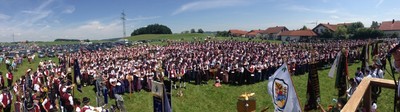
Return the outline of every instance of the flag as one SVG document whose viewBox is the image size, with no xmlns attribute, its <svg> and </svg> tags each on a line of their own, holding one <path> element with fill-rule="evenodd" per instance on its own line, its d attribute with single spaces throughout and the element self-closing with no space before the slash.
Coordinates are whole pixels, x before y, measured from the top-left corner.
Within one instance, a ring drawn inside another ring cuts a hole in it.
<svg viewBox="0 0 400 112">
<path fill-rule="evenodd" d="M 374 44 L 376 45 L 373 47 L 372 56 L 378 55 L 379 51 L 378 43 L 379 44 L 378 42 Z"/>
<path fill-rule="evenodd" d="M 81 87 L 81 81 L 82 75 L 80 71 L 80 67 L 77 59 L 75 59 L 74 64 L 74 81 L 77 87 L 77 90 L 80 92 L 82 92 Z"/>
<path fill-rule="evenodd" d="M 336 79 L 335 86 L 338 90 L 338 96 L 340 97 L 345 95 L 347 87 L 346 86 L 348 73 L 347 62 L 347 56 L 344 54 L 348 53 L 345 51 L 341 51 L 343 52 L 340 57 L 340 59 L 338 65 L 337 72 L 336 70 L 337 74 Z"/>
<path fill-rule="evenodd" d="M 164 112 L 172 112 L 172 110 L 169 97 L 168 97 L 165 86 L 164 85 L 163 94 L 164 102 L 163 100 L 164 104 Z"/>
<path fill-rule="evenodd" d="M 307 111 L 311 110 L 318 109 L 317 107 L 318 105 L 318 101 L 316 101 L 320 99 L 319 78 L 318 77 L 317 63 L 312 63 L 311 65 L 310 63 L 309 70 L 308 80 L 306 96 L 307 96 L 307 101 L 304 110 Z"/>
<path fill-rule="evenodd" d="M 270 76 L 268 84 L 268 93 L 271 95 L 272 99 L 275 109 L 275 111 L 292 112 L 299 112 L 302 110 L 301 109 L 298 98 L 293 85 L 292 82 L 288 69 L 287 64 L 283 64 L 272 76 Z"/>
<path fill-rule="evenodd" d="M 332 78 L 334 77 L 334 73 L 336 72 L 338 65 L 339 60 L 341 55 L 341 52 L 337 53 L 337 55 L 332 66 L 331 67 L 330 72 L 329 70 L 328 76 Z"/>
</svg>

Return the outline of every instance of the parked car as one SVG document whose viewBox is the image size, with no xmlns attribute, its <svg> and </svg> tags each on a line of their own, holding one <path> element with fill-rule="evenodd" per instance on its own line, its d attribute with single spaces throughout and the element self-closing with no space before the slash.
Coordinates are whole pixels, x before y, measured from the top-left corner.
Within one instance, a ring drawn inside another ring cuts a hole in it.
<svg viewBox="0 0 400 112">
<path fill-rule="evenodd" d="M 38 57 L 41 58 L 47 57 L 45 56 L 47 55 L 43 52 L 39 52 L 41 53 L 38 53 Z"/>
<path fill-rule="evenodd" d="M 19 52 L 13 51 L 9 52 L 6 54 L 7 59 L 8 58 L 11 59 L 15 57 Z"/>
<path fill-rule="evenodd" d="M 55 55 L 59 56 L 63 56 L 65 54 L 60 50 L 56 52 L 58 53 Z"/>
<path fill-rule="evenodd" d="M 55 57 L 55 52 L 49 52 L 47 56 L 50 57 Z"/>
</svg>

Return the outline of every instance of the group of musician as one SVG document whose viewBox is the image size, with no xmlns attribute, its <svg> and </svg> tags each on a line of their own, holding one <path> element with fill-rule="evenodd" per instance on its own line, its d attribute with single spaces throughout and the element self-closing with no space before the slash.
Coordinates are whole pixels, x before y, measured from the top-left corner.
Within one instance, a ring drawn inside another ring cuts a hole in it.
<svg viewBox="0 0 400 112">
<path fill-rule="evenodd" d="M 152 86 L 152 81 L 161 81 L 168 80 L 172 81 L 173 88 L 186 88 L 186 83 L 192 83 L 198 85 L 208 84 L 210 79 L 214 79 L 226 84 L 237 85 L 252 84 L 266 80 L 283 64 L 287 63 L 290 71 L 292 75 L 300 75 L 306 73 L 311 62 L 318 63 L 320 69 L 328 68 L 332 64 L 336 57 L 337 53 L 344 49 L 348 52 L 348 58 L 350 63 L 360 59 L 363 45 L 367 44 L 368 40 L 340 40 L 338 41 L 333 41 L 314 43 L 272 43 L 248 41 L 249 42 L 231 41 L 184 42 L 172 42 L 165 46 L 152 45 L 144 44 L 131 47 L 121 46 L 116 46 L 108 50 L 98 50 L 94 51 L 82 50 L 78 52 L 60 56 L 58 65 L 52 61 L 41 61 L 36 70 L 28 69 L 24 75 L 11 84 L 4 86 L 4 82 L 1 74 L 0 87 L 9 87 L 10 91 L 4 90 L 0 97 L 1 105 L 5 112 L 14 104 L 15 112 L 29 111 L 38 112 L 35 110 L 48 111 L 55 111 L 60 110 L 71 111 L 82 110 L 81 100 L 74 98 L 71 91 L 82 86 L 94 85 L 96 92 L 97 106 L 108 104 L 110 99 L 115 99 L 118 108 L 124 110 L 122 94 L 138 92 L 142 90 L 150 91 Z M 12 81 L 12 72 L 8 72 L 7 77 Z M 84 98 L 82 102 L 88 106 L 88 98 Z M 11 103 L 14 98 L 15 102 Z"/>
<path fill-rule="evenodd" d="M 222 83 L 236 85 L 251 84 L 267 80 L 269 76 L 273 74 L 277 68 L 285 62 L 287 62 L 293 75 L 301 75 L 308 71 L 308 65 L 310 62 L 311 58 L 315 59 L 320 68 L 328 68 L 335 58 L 337 53 L 342 49 L 349 50 L 349 61 L 359 60 L 362 46 L 369 42 L 365 40 L 348 40 L 346 41 L 335 41 L 316 43 L 291 43 L 287 44 L 271 43 L 228 41 L 188 42 L 173 42 L 165 46 L 147 45 L 140 45 L 133 47 L 118 46 L 106 51 L 83 51 L 68 55 L 69 62 L 74 62 L 73 60 L 77 59 L 80 66 L 82 77 L 82 85 L 92 84 L 96 84 L 96 79 L 100 78 L 104 82 L 100 82 L 111 91 L 116 82 L 123 85 L 125 93 L 137 92 L 143 90 L 151 91 L 151 81 L 171 80 L 173 83 L 173 88 L 186 87 L 186 83 L 192 83 L 197 85 L 206 84 L 212 79 L 220 80 Z M 315 51 L 315 56 L 311 57 L 311 50 Z M 112 90 L 108 95 L 113 96 Z"/>
</svg>

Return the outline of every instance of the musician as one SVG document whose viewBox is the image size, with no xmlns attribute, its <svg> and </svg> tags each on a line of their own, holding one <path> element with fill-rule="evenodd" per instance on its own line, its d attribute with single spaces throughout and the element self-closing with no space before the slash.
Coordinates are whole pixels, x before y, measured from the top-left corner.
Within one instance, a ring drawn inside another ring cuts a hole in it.
<svg viewBox="0 0 400 112">
<path fill-rule="evenodd" d="M 28 112 L 41 112 L 41 109 L 39 104 L 40 98 L 41 97 L 36 97 L 35 99 L 34 97 L 33 104 L 33 109 L 30 111 Z M 70 112 L 69 110 L 68 112 Z"/>
<path fill-rule="evenodd" d="M 210 74 L 208 62 L 207 60 L 206 63 L 205 61 L 203 65 L 202 68 L 203 66 L 202 70 L 202 74 L 201 77 L 202 75 L 203 84 L 208 84 L 208 82 Z"/>
<path fill-rule="evenodd" d="M 14 105 L 14 111 L 17 112 L 22 112 L 23 111 L 22 108 L 23 103 L 22 102 L 22 88 L 21 87 L 15 88 L 15 87 L 14 88 L 18 90 L 16 92 L 14 89 L 15 99 L 16 99 Z"/>
<path fill-rule="evenodd" d="M 11 104 L 12 100 L 11 93 L 8 93 L 10 92 L 6 89 L 4 89 L 0 95 L 1 106 L 4 112 L 10 112 L 11 108 Z"/>
<path fill-rule="evenodd" d="M 4 73 L 0 72 L 0 89 L 4 89 L 5 88 L 4 83 L 4 79 L 3 74 Z"/>
<path fill-rule="evenodd" d="M 254 84 L 255 82 L 256 77 L 255 76 L 255 66 L 253 62 L 251 65 L 250 64 L 247 70 L 248 72 L 247 76 L 248 74 L 247 79 L 248 84 Z"/>
<path fill-rule="evenodd" d="M 64 92 L 61 96 L 62 104 L 63 104 L 66 111 L 68 112 L 72 112 L 74 109 L 74 105 L 73 98 L 71 93 L 72 87 L 71 88 L 67 88 L 65 94 Z"/>
<path fill-rule="evenodd" d="M 82 112 L 82 108 L 80 107 L 81 103 L 79 100 L 80 99 L 75 98 L 73 100 L 75 105 L 74 106 L 75 108 L 75 112 Z"/>
<path fill-rule="evenodd" d="M 113 89 L 112 91 L 113 91 L 115 98 L 116 104 L 119 109 L 124 112 L 125 110 L 124 101 L 122 95 L 123 95 L 125 91 L 123 85 L 123 83 L 119 81 L 118 81 L 116 85 Z"/>
<path fill-rule="evenodd" d="M 89 112 L 96 111 L 96 109 L 92 106 L 90 106 L 90 99 L 88 97 L 84 97 L 82 102 L 84 106 L 82 107 L 81 112 Z"/>
<path fill-rule="evenodd" d="M 11 87 L 13 79 L 13 75 L 11 71 L 8 71 L 6 75 L 8 86 L 9 87 Z"/>
<path fill-rule="evenodd" d="M 51 99 L 48 97 L 47 93 L 43 93 L 43 98 L 44 96 L 43 101 L 41 104 L 41 106 L 44 108 L 42 109 L 46 111 L 44 112 L 48 112 L 52 109 L 56 107 L 51 103 Z"/>
</svg>

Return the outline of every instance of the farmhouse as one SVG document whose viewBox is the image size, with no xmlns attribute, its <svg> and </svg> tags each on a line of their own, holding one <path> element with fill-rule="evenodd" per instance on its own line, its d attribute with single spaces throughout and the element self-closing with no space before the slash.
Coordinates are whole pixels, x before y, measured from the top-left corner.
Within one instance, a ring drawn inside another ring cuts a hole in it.
<svg viewBox="0 0 400 112">
<path fill-rule="evenodd" d="M 263 30 L 252 30 L 246 34 L 246 37 L 250 38 L 261 37 L 261 32 L 265 31 Z"/>
<path fill-rule="evenodd" d="M 261 33 L 264 38 L 271 39 L 278 39 L 278 35 L 282 32 L 287 31 L 289 30 L 284 26 L 277 26 L 275 27 L 270 27 L 265 30 L 262 32 Z"/>
<path fill-rule="evenodd" d="M 383 21 L 379 28 L 379 30 L 383 31 L 385 36 L 392 36 L 392 35 L 397 33 L 397 37 L 400 33 L 400 21 L 397 21 L 393 20 L 391 21 Z"/>
<path fill-rule="evenodd" d="M 328 24 L 321 23 L 320 24 L 313 28 L 312 31 L 314 31 L 316 34 L 321 35 L 324 33 L 322 32 L 329 31 L 333 32 L 336 31 L 337 27 L 340 26 L 348 26 L 352 24 L 353 23 L 348 23 L 334 24 L 326 23 Z"/>
<path fill-rule="evenodd" d="M 228 30 L 230 31 L 228 32 L 230 36 L 235 37 L 244 37 L 247 33 L 247 31 L 240 30 L 234 29 L 230 29 L 232 30 Z"/>
<path fill-rule="evenodd" d="M 318 35 L 311 30 L 307 29 L 308 30 L 299 30 L 285 31 L 279 34 L 279 38 L 280 37 L 282 41 L 297 41 L 295 42 L 302 40 L 307 40 L 311 38 L 313 38 L 317 36 Z"/>
</svg>

